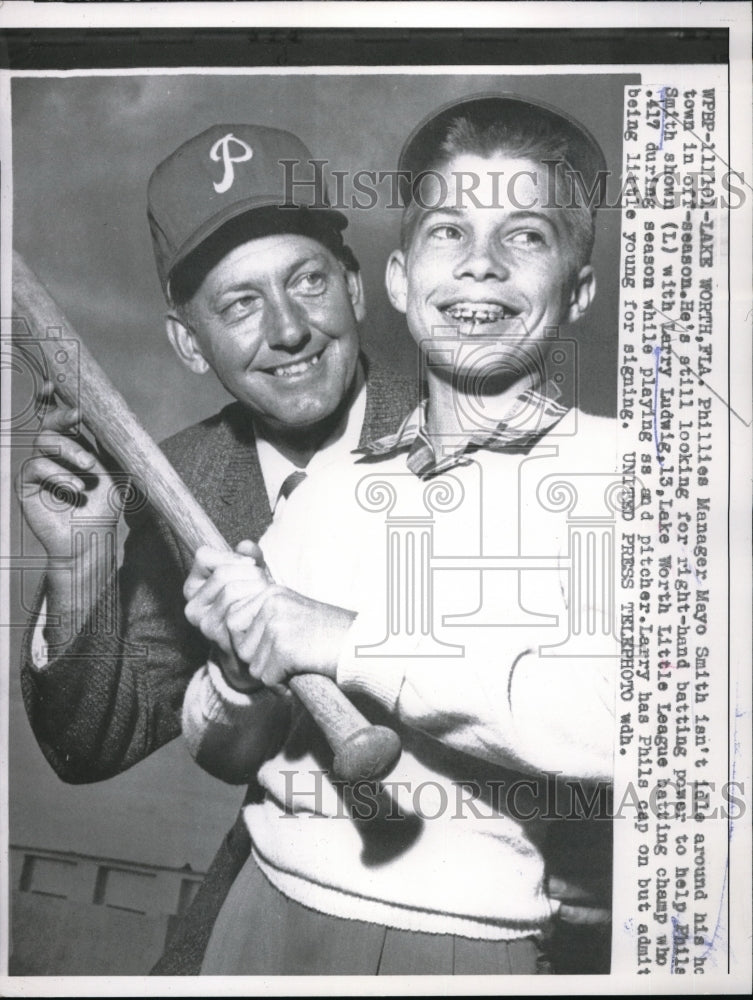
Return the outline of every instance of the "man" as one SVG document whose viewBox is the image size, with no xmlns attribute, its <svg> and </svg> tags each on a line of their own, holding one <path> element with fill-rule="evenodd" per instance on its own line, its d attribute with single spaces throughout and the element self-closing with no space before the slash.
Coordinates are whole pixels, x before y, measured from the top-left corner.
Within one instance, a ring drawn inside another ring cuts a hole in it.
<svg viewBox="0 0 753 1000">
<path fill-rule="evenodd" d="M 584 127 L 556 110 L 515 97 L 486 96 L 455 103 L 427 119 L 405 145 L 399 166 L 414 178 L 400 241 L 387 266 L 387 290 L 422 351 L 429 395 L 397 432 L 367 445 L 364 458 L 309 477 L 259 543 L 230 554 L 201 549 L 186 585 L 186 615 L 216 646 L 212 659 L 197 674 L 187 691 L 183 727 L 197 760 L 218 774 L 247 766 L 256 770 L 265 796 L 243 810 L 254 848 L 220 912 L 201 971 L 210 974 L 547 972 L 546 953 L 555 908 L 546 894 L 547 775 L 608 784 L 612 771 L 615 648 L 606 588 L 573 586 L 580 579 L 562 511 L 563 477 L 577 483 L 579 501 L 599 503 L 617 471 L 615 422 L 566 409 L 555 382 L 557 329 L 584 316 L 596 291 L 592 267 L 593 212 L 582 196 L 604 169 L 602 152 Z M 297 672 L 321 672 L 398 728 L 404 756 L 381 791 L 343 787 L 331 779 L 325 753 L 301 713 L 293 710 L 286 742 L 262 728 L 270 700 L 288 712 L 284 683 Z M 594 638 L 588 654 L 566 648 L 587 618 Z M 302 646 L 295 631 L 301 619 L 317 642 Z M 229 663 L 248 664 L 242 684 L 233 684 Z M 586 185 L 570 193 L 567 172 L 578 172 Z M 430 553 L 444 557 L 444 572 L 435 572 Z M 561 630 L 552 636 L 552 611 Z M 516 568 L 521 551 L 531 560 Z"/>
<path fill-rule="evenodd" d="M 235 400 L 213 417 L 183 431 L 164 443 L 164 450 L 230 544 L 259 537 L 281 510 L 303 470 L 311 471 L 372 436 L 390 430 L 416 397 L 411 381 L 369 365 L 360 353 L 358 327 L 366 312 L 358 263 L 342 238 L 346 218 L 314 200 L 319 192 L 308 189 L 296 206 L 285 205 L 283 159 L 306 165 L 312 156 L 300 140 L 288 132 L 255 125 L 217 125 L 188 140 L 154 170 L 149 186 L 149 219 L 159 277 L 168 303 L 166 333 L 180 361 L 198 375 L 212 370 Z M 208 655 L 208 642 L 185 620 L 182 587 L 192 561 L 166 523 L 144 506 L 133 515 L 120 571 L 107 553 L 121 511 L 113 505 L 104 461 L 72 433 L 78 414 L 54 405 L 47 410 L 31 462 L 26 463 L 16 486 L 26 519 L 48 554 L 49 564 L 32 617 L 46 623 L 43 636 L 30 627 L 25 640 L 22 687 L 30 722 L 43 752 L 60 777 L 69 782 L 97 781 L 118 774 L 180 734 L 180 708 L 188 680 Z M 230 878 L 249 852 L 244 828 L 231 832 L 199 897 L 197 910 L 159 971 L 184 973 L 198 970 L 205 936 Z M 98 525 L 84 551 L 71 552 L 70 510 L 81 505 Z M 50 494 L 64 485 L 71 503 L 50 503 Z"/>
</svg>

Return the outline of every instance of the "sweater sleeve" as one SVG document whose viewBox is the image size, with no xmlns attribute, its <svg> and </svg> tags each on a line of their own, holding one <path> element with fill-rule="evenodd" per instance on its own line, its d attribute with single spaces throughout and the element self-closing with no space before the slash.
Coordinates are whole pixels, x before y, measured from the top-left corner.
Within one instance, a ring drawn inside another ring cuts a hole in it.
<svg viewBox="0 0 753 1000">
<path fill-rule="evenodd" d="M 24 640 L 21 672 L 22 690 L 29 721 L 42 751 L 60 778 L 74 784 L 101 780 L 123 772 L 180 733 L 180 709 L 188 681 L 207 655 L 207 643 L 184 618 L 182 588 L 186 565 L 174 539 L 165 525 L 144 511 L 134 521 L 126 543 L 122 568 L 104 582 L 91 617 L 65 645 L 49 647 L 47 664 L 40 670 L 35 667 L 32 652 L 35 624 L 47 588 L 43 579 Z"/>
<path fill-rule="evenodd" d="M 338 667 L 337 682 L 347 693 L 367 695 L 396 715 L 402 723 L 421 731 L 462 752 L 527 772 L 556 772 L 564 776 L 592 780 L 610 780 L 613 772 L 614 708 L 614 674 L 618 660 L 610 656 L 579 659 L 541 656 L 533 636 L 524 637 L 522 629 L 509 629 L 506 636 L 496 629 L 474 630 L 488 633 L 460 658 L 421 655 L 421 641 L 417 641 L 413 654 L 393 658 L 357 655 L 363 639 L 374 634 L 368 615 L 358 616 L 343 647 Z"/>
<path fill-rule="evenodd" d="M 211 661 L 196 672 L 187 689 L 182 712 L 183 733 L 191 753 L 200 766 L 215 777 L 232 784 L 245 784 L 251 780 L 261 764 L 276 753 L 284 742 L 290 720 L 291 700 L 288 695 L 280 695 L 268 688 L 261 688 L 249 694 L 235 690 L 226 683 L 219 667 Z"/>
<path fill-rule="evenodd" d="M 276 580 L 315 599 L 358 613 L 341 647 L 336 680 L 346 693 L 368 696 L 406 726 L 421 731 L 453 749 L 502 766 L 533 773 L 548 771 L 587 781 L 612 778 L 615 674 L 618 668 L 617 642 L 605 636 L 596 656 L 575 657 L 546 647 L 564 640 L 563 630 L 573 621 L 603 620 L 600 597 L 569 586 L 567 560 L 568 533 L 564 515 L 555 510 L 550 517 L 536 499 L 538 483 L 563 468 L 578 471 L 573 444 L 565 455 L 554 454 L 526 481 L 516 460 L 490 453 L 449 474 L 457 505 L 432 515 L 431 550 L 446 561 L 436 574 L 421 564 L 421 545 L 429 545 L 424 491 L 432 488 L 406 470 L 404 455 L 373 464 L 330 470 L 325 480 L 310 477 L 292 494 L 283 513 L 260 542 Z M 510 524 L 520 517 L 526 522 L 521 550 L 550 560 L 546 573 L 533 566 L 521 571 L 514 587 L 494 589 L 494 579 L 461 573 L 465 555 L 489 554 L 513 552 Z M 471 616 L 474 601 L 488 601 L 488 612 L 508 624 L 477 626 L 457 620 Z M 578 483 L 582 503 L 601 497 L 603 483 L 597 476 L 591 484 Z M 607 459 L 587 454 L 595 469 L 608 468 Z M 570 593 L 580 606 L 580 616 L 569 614 Z M 516 478 L 523 499 L 510 500 Z M 425 534 L 419 543 L 417 524 Z"/>
</svg>

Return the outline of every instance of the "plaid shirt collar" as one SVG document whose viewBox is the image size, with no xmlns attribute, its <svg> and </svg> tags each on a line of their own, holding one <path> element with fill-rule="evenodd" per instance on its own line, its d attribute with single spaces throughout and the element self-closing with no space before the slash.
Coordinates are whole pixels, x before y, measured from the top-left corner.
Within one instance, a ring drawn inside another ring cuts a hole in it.
<svg viewBox="0 0 753 1000">
<path fill-rule="evenodd" d="M 541 386 L 527 389 L 516 398 L 507 417 L 494 426 L 469 435 L 465 441 L 451 452 L 437 456 L 431 443 L 424 430 L 428 399 L 424 400 L 404 421 L 396 432 L 369 442 L 354 452 L 361 455 L 358 463 L 369 463 L 407 451 L 407 468 L 421 479 L 427 479 L 460 465 L 468 465 L 472 460 L 468 455 L 479 450 L 527 452 L 564 417 L 569 409 L 558 402 L 561 392 L 553 382 L 548 381 Z"/>
</svg>

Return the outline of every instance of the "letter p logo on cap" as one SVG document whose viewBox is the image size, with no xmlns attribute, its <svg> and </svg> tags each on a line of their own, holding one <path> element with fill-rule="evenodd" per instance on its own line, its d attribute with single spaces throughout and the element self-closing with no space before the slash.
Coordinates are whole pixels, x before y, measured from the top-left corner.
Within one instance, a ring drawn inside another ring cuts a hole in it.
<svg viewBox="0 0 753 1000">
<path fill-rule="evenodd" d="M 228 133 L 212 145 L 209 156 L 215 162 L 222 160 L 224 167 L 224 173 L 221 181 L 212 183 L 215 190 L 219 195 L 229 190 L 234 180 L 234 164 L 249 161 L 254 153 L 248 144 L 231 133 Z M 235 156 L 231 155 L 230 148 L 231 142 L 241 149 L 241 153 Z"/>
</svg>

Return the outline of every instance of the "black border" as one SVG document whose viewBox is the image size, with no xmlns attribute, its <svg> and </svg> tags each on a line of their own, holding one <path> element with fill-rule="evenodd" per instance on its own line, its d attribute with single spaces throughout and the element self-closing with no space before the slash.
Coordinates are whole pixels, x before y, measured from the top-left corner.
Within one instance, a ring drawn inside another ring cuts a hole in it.
<svg viewBox="0 0 753 1000">
<path fill-rule="evenodd" d="M 14 29 L 0 30 L 0 68 L 19 70 L 64 70 L 138 67 L 225 66 L 305 67 L 309 66 L 444 65 L 551 65 L 728 63 L 729 28 L 673 28 L 503 29 L 447 28 L 375 29 L 341 28 L 273 28 Z"/>
</svg>

